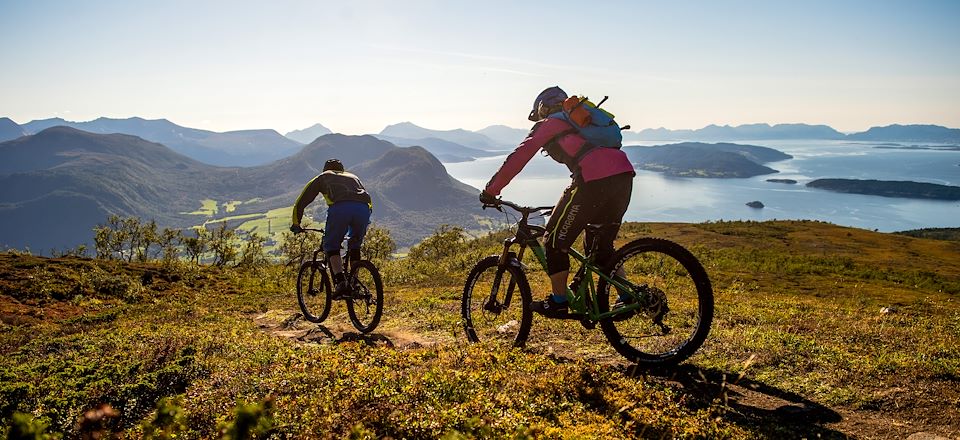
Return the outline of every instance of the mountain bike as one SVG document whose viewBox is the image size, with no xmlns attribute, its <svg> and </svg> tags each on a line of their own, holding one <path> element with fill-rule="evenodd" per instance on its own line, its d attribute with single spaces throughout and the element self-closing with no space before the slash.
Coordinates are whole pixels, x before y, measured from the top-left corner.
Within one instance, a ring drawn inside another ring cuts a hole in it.
<svg viewBox="0 0 960 440">
<path fill-rule="evenodd" d="M 349 318 L 356 329 L 362 333 L 372 332 L 378 325 L 382 316 L 383 306 L 383 287 L 380 273 L 374 264 L 368 260 L 350 262 L 348 258 L 343 258 L 344 272 L 352 292 L 345 299 Z M 332 271 L 326 258 L 321 256 L 324 250 L 318 249 L 313 252 L 312 258 L 302 263 L 297 278 L 297 297 L 300 308 L 305 318 L 310 322 L 321 323 L 328 317 L 332 303 Z M 304 228 L 305 231 L 324 233 L 323 229 Z"/>
<path fill-rule="evenodd" d="M 586 329 L 593 329 L 599 323 L 604 336 L 617 352 L 629 360 L 643 366 L 670 366 L 684 361 L 700 348 L 708 335 L 713 315 L 713 293 L 708 275 L 694 255 L 677 243 L 658 238 L 639 238 L 616 250 L 606 267 L 600 267 L 591 259 L 596 249 L 587 249 L 586 256 L 571 248 L 568 254 L 580 264 L 567 291 L 569 313 L 560 319 L 578 320 Z M 545 249 L 539 239 L 547 232 L 544 227 L 530 223 L 530 215 L 549 216 L 554 207 L 525 207 L 501 199 L 497 205 L 484 205 L 502 210 L 501 206 L 507 206 L 521 214 L 514 235 L 504 241 L 502 254 L 485 257 L 475 265 L 467 277 L 462 295 L 461 313 L 467 338 L 474 343 L 483 340 L 501 341 L 520 348 L 526 343 L 532 323 L 531 290 L 525 274 L 526 265 L 522 263 L 525 250 L 530 249 L 546 273 Z M 616 225 L 587 225 L 593 231 Z M 510 249 L 515 245 L 520 248 L 515 252 Z"/>
</svg>

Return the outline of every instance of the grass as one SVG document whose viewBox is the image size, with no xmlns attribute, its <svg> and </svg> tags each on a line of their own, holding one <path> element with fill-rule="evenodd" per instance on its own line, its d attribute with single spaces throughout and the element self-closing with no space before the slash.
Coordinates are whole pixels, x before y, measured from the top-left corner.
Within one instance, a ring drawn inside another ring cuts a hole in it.
<svg viewBox="0 0 960 440">
<path fill-rule="evenodd" d="M 185 212 L 180 214 L 197 215 L 202 215 L 208 217 L 212 217 L 216 215 L 219 211 L 219 205 L 217 201 L 212 199 L 205 199 L 201 201 L 201 206 L 198 210 L 190 212 Z"/>
<path fill-rule="evenodd" d="M 238 430 L 280 437 L 432 438 L 513 437 L 558 438 L 838 438 L 846 436 L 896 438 L 924 430 L 954 437 L 960 433 L 960 290 L 960 248 L 953 242 L 883 234 L 814 222 L 729 222 L 702 224 L 625 224 L 618 242 L 649 235 L 672 239 L 695 251 L 713 281 L 717 310 L 711 334 L 703 348 L 681 368 L 668 372 L 637 372 L 610 349 L 599 330 L 586 330 L 575 322 L 535 319 L 527 349 L 505 350 L 465 342 L 459 316 L 460 289 L 473 260 L 499 251 L 503 233 L 470 241 L 435 261 L 394 260 L 380 263 L 386 286 L 385 318 L 373 336 L 352 333 L 342 304 L 338 302 L 322 328 L 299 320 L 289 276 L 256 276 L 230 269 L 178 267 L 0 254 L 0 426 L 31 423 L 46 423 L 49 430 L 75 436 L 87 424 L 137 437 L 171 433 L 181 438 L 207 438 Z M 528 274 L 536 296 L 546 291 L 547 277 L 531 270 Z M 101 419 L 84 414 L 107 403 L 118 415 Z"/>
</svg>

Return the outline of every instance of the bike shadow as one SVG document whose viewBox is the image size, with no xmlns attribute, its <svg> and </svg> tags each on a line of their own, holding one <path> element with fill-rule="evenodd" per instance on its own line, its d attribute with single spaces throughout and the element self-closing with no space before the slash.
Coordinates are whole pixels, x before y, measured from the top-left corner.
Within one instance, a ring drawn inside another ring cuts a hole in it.
<svg viewBox="0 0 960 440">
<path fill-rule="evenodd" d="M 660 381 L 670 386 L 681 388 L 685 394 L 694 398 L 686 401 L 688 407 L 699 409 L 718 403 L 729 409 L 719 416 L 732 423 L 757 429 L 775 437 L 796 435 L 808 438 L 848 438 L 847 434 L 823 426 L 827 424 L 840 422 L 844 419 L 839 413 L 823 405 L 808 399 L 798 394 L 775 387 L 742 375 L 711 368 L 702 368 L 694 365 L 685 364 L 669 369 L 647 369 L 636 366 L 619 367 L 628 376 Z"/>
<path fill-rule="evenodd" d="M 322 339 L 334 343 L 342 343 L 357 342 L 362 343 L 368 346 L 385 346 L 390 348 L 394 348 L 395 344 L 393 340 L 385 335 L 380 333 L 373 333 L 365 334 L 354 331 L 342 331 L 339 336 L 326 326 L 322 324 L 317 324 L 315 328 L 310 329 L 306 335 L 304 335 L 304 339 L 313 339 L 311 340 Z"/>
</svg>

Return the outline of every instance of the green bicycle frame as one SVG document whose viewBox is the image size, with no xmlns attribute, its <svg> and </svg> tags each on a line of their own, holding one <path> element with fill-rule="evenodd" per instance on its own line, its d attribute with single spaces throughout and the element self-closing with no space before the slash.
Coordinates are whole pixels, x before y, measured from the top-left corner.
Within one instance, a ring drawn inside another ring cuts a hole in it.
<svg viewBox="0 0 960 440">
<path fill-rule="evenodd" d="M 585 256 L 571 247 L 567 253 L 580 263 L 579 271 L 582 271 L 582 276 L 574 291 L 567 287 L 567 295 L 570 309 L 576 313 L 585 314 L 590 321 L 597 321 L 631 311 L 640 307 L 644 299 L 636 296 L 637 286 L 620 277 L 612 277 L 598 270 L 589 257 Z M 596 286 L 592 274 L 596 274 L 620 292 L 627 292 L 637 300 L 616 310 L 600 313 L 596 299 L 597 295 Z M 542 244 L 535 239 L 524 243 L 525 247 L 529 247 L 536 257 L 544 271 L 548 273 L 545 250 Z M 522 247 L 519 256 L 522 260 Z M 591 301 L 587 303 L 588 294 Z"/>
</svg>

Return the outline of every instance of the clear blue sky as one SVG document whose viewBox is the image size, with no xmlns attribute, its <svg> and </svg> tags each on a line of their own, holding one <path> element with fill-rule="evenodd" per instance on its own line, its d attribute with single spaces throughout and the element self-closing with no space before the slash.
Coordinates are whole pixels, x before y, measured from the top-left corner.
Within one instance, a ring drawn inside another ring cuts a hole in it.
<svg viewBox="0 0 960 440">
<path fill-rule="evenodd" d="M 893 123 L 931 123 L 960 128 L 960 1 L 677 1 L 673 2 L 353 1 L 86 1 L 0 0 L 0 114 L 20 122 L 57 116 L 82 122 L 99 116 L 167 118 L 178 124 L 221 131 L 246 128 L 273 128 L 283 132 L 320 122 L 336 131 L 354 134 L 378 132 L 386 125 L 407 120 L 432 129 L 478 129 L 495 123 L 524 128 L 533 95 L 552 84 L 593 97 L 611 95 L 607 108 L 635 127 L 698 128 L 711 123 L 723 124 L 804 122 L 828 124 L 847 132 Z"/>
</svg>

